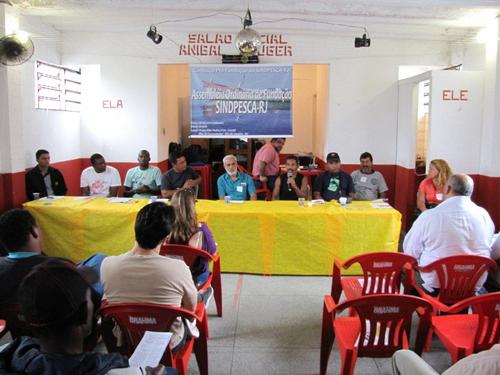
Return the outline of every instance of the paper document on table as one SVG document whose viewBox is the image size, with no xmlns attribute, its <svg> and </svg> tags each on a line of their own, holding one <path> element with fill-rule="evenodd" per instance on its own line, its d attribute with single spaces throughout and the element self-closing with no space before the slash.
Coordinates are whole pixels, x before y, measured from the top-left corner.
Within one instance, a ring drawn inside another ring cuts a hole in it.
<svg viewBox="0 0 500 375">
<path fill-rule="evenodd" d="M 49 196 L 45 197 L 39 199 L 41 200 L 56 200 L 64 198 L 64 196 L 56 196 L 50 195 L 52 196 Z"/>
<path fill-rule="evenodd" d="M 386 209 L 391 208 L 393 207 L 389 204 L 384 202 L 382 203 L 371 203 L 371 206 L 374 208 L 381 208 Z"/>
<path fill-rule="evenodd" d="M 106 201 L 109 203 L 127 203 L 133 200 L 133 198 L 128 198 L 116 197 L 112 197 L 114 198 L 110 198 Z"/>
<path fill-rule="evenodd" d="M 244 203 L 244 200 L 230 200 L 229 203 L 233 204 L 237 204 Z"/>
<path fill-rule="evenodd" d="M 129 363 L 130 366 L 147 367 L 154 367 L 158 366 L 163 355 L 172 336 L 172 332 L 158 332 L 146 331 L 143 337 L 130 358 Z"/>
</svg>

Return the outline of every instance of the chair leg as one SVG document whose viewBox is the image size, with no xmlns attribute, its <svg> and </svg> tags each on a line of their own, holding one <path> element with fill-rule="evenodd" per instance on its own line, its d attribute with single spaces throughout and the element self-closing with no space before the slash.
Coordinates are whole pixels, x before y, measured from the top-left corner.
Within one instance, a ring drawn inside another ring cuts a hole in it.
<svg viewBox="0 0 500 375">
<path fill-rule="evenodd" d="M 200 374 L 201 375 L 208 375 L 208 357 L 207 342 L 207 338 L 202 335 L 201 333 L 200 337 L 195 340 L 194 345 L 194 350 Z"/>
<path fill-rule="evenodd" d="M 211 282 L 214 292 L 214 297 L 216 305 L 217 311 L 217 315 L 221 318 L 223 314 L 222 297 L 222 291 L 221 272 L 220 261 L 216 261 L 218 262 L 214 262 L 213 276 L 212 283 Z"/>
<path fill-rule="evenodd" d="M 354 374 L 354 370 L 357 357 L 356 353 L 349 349 L 348 349 L 343 353 L 340 354 L 342 355 L 341 362 L 342 362 L 340 374 L 343 375 L 352 375 Z"/>
<path fill-rule="evenodd" d="M 323 313 L 322 331 L 321 338 L 320 366 L 320 375 L 325 375 L 327 370 L 328 362 L 330 356 L 334 341 L 335 337 L 333 329 L 333 324 L 331 316 L 331 313 L 328 312 L 324 306 Z"/>
<path fill-rule="evenodd" d="M 424 349 L 425 352 L 429 352 L 432 344 L 433 331 L 432 327 L 429 327 L 428 333 L 426 339 Z"/>
</svg>

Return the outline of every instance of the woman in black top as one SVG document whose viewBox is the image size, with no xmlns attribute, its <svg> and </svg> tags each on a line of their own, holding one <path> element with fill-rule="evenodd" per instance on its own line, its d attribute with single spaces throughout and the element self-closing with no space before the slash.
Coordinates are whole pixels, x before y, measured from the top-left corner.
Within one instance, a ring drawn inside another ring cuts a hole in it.
<svg viewBox="0 0 500 375">
<path fill-rule="evenodd" d="M 298 169 L 298 159 L 294 156 L 289 156 L 286 160 L 286 173 L 281 175 L 276 181 L 273 192 L 273 200 L 296 200 L 299 198 L 307 198 L 307 179 L 302 175 L 297 173 Z"/>
</svg>

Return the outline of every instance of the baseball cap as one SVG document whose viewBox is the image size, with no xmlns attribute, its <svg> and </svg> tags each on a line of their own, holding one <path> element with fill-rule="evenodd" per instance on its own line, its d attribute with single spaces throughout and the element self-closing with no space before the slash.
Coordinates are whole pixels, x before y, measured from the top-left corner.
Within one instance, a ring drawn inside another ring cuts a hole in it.
<svg viewBox="0 0 500 375">
<path fill-rule="evenodd" d="M 55 258 L 49 258 L 48 260 L 38 265 L 26 276 L 21 285 L 19 291 L 19 300 L 22 312 L 27 323 L 33 327 L 46 327 L 56 324 L 61 324 L 73 317 L 87 300 L 86 292 L 89 288 L 92 292 L 92 299 L 98 308 L 99 304 L 99 298 L 85 279 L 86 276 L 73 264 L 66 260 Z M 87 269 L 84 273 L 89 273 Z"/>
<path fill-rule="evenodd" d="M 333 162 L 340 162 L 340 158 L 337 152 L 332 152 L 327 155 L 327 161 L 328 163 Z"/>
</svg>

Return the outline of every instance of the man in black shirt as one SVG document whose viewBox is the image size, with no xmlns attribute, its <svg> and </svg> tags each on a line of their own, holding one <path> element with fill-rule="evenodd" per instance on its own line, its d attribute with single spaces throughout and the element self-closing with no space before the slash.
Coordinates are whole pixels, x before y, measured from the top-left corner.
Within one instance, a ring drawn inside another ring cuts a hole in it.
<svg viewBox="0 0 500 375">
<path fill-rule="evenodd" d="M 36 158 L 38 165 L 25 174 L 26 194 L 29 201 L 34 199 L 33 193 L 39 193 L 39 197 L 45 197 L 51 195 L 66 195 L 67 189 L 62 173 L 57 169 L 50 166 L 50 153 L 46 150 L 38 150 L 36 153 Z"/>
<path fill-rule="evenodd" d="M 314 199 L 323 199 L 326 201 L 337 200 L 341 197 L 354 197 L 354 186 L 353 181 L 350 175 L 340 170 L 341 164 L 339 154 L 332 152 L 327 155 L 328 170 L 322 173 L 315 179 L 313 191 L 313 195 Z"/>
<path fill-rule="evenodd" d="M 276 179 L 273 191 L 273 200 L 296 200 L 299 198 L 307 198 L 308 190 L 307 180 L 303 175 L 298 173 L 298 157 L 291 155 L 286 158 L 286 173 L 281 175 Z"/>
<path fill-rule="evenodd" d="M 6 212 L 0 216 L 0 242 L 8 253 L 6 257 L 0 258 L 0 304 L 9 303 L 17 303 L 17 291 L 21 282 L 28 273 L 37 265 L 45 261 L 47 257 L 41 254 L 42 252 L 40 233 L 39 229 L 34 218 L 29 212 L 22 209 L 13 209 Z"/>
<path fill-rule="evenodd" d="M 182 153 L 173 151 L 169 156 L 169 161 L 172 166 L 173 167 L 162 176 L 161 185 L 161 194 L 163 198 L 171 198 L 177 189 L 184 188 L 191 188 L 193 189 L 199 185 L 201 181 L 201 176 L 187 165 L 186 158 Z"/>
</svg>

